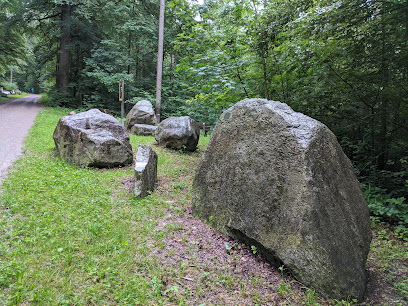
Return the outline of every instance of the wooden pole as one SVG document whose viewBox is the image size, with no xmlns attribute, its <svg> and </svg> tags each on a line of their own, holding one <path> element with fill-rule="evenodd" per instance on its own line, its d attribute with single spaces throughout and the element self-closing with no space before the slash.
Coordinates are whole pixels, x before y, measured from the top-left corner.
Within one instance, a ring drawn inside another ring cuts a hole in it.
<svg viewBox="0 0 408 306">
<path fill-rule="evenodd" d="M 156 91 L 156 111 L 155 109 L 156 117 L 156 122 L 160 124 L 160 119 L 161 97 L 162 74 L 163 58 L 163 47 L 164 25 L 165 2 L 164 0 L 160 0 L 160 5 L 159 28 L 159 36 L 158 47 L 157 68 Z"/>
<path fill-rule="evenodd" d="M 119 100 L 121 103 L 121 123 L 123 127 L 124 125 L 124 80 L 121 80 L 119 83 Z"/>
</svg>

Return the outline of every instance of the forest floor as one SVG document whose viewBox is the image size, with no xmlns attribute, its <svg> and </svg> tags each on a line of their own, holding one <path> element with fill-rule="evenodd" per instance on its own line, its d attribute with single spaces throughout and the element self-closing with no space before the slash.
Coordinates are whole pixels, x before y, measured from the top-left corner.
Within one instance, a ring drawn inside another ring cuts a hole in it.
<svg viewBox="0 0 408 306">
<path fill-rule="evenodd" d="M 17 161 L 3 185 L 3 193 L 0 197 L 0 300 L 8 304 L 37 304 L 86 305 L 103 304 L 182 305 L 345 305 L 358 304 L 352 300 L 339 301 L 327 298 L 293 278 L 285 268 L 272 266 L 254 249 L 228 237 L 219 234 L 191 214 L 191 186 L 195 170 L 210 138 L 201 137 L 198 151 L 191 153 L 169 150 L 157 146 L 153 137 L 130 137 L 135 153 L 139 144 L 150 144 L 159 156 L 158 174 L 159 182 L 157 190 L 145 199 L 136 199 L 133 195 L 133 166 L 113 169 L 80 168 L 65 162 L 55 155 L 52 133 L 59 118 L 71 110 L 47 108 L 39 114 L 26 142 L 26 156 Z M 387 224 L 373 224 L 373 238 L 367 264 L 367 297 L 360 305 L 404 305 L 408 303 L 408 243 L 398 239 Z"/>
</svg>

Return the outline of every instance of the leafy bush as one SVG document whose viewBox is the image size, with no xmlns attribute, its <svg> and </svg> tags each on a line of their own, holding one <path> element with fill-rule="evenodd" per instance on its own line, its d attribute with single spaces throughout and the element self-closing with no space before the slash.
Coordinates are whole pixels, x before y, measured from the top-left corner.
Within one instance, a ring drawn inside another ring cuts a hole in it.
<svg viewBox="0 0 408 306">
<path fill-rule="evenodd" d="M 4 90 L 18 90 L 18 86 L 17 84 L 5 81 L 0 81 L 0 87 L 3 87 Z"/>
<path fill-rule="evenodd" d="M 364 194 L 369 207 L 370 213 L 376 221 L 383 221 L 388 222 L 396 226 L 394 228 L 395 233 L 398 237 L 408 241 L 408 205 L 404 197 L 393 198 L 383 189 L 369 185 L 367 186 L 363 185 L 364 190 Z"/>
<path fill-rule="evenodd" d="M 50 101 L 50 99 L 47 93 L 43 93 L 42 95 L 41 93 L 41 97 L 39 101 L 44 105 L 49 105 Z"/>
<path fill-rule="evenodd" d="M 45 106 L 56 107 L 58 106 L 71 108 L 76 107 L 80 104 L 79 103 L 76 98 L 72 97 L 71 93 L 65 92 L 50 92 L 52 93 L 48 93 L 49 99 L 47 104 Z"/>
</svg>

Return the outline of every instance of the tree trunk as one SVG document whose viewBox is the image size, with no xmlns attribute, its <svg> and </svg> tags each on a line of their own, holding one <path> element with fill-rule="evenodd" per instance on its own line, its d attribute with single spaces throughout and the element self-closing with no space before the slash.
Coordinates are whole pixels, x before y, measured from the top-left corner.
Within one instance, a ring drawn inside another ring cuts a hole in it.
<svg viewBox="0 0 408 306">
<path fill-rule="evenodd" d="M 265 54 L 263 52 L 262 57 L 262 61 L 263 75 L 264 81 L 263 79 L 264 94 L 264 98 L 267 99 L 268 99 L 268 88 L 267 71 L 267 62 Z"/>
<path fill-rule="evenodd" d="M 177 55 L 176 51 L 172 51 L 171 53 L 170 68 L 170 74 L 171 92 L 171 96 L 174 96 L 174 89 L 175 75 L 176 59 L 176 55 Z"/>
<path fill-rule="evenodd" d="M 389 150 L 388 146 L 387 131 L 388 133 L 387 120 L 388 115 L 387 113 L 388 103 L 387 98 L 384 98 L 380 106 L 380 111 L 381 115 L 380 124 L 381 124 L 379 137 L 378 156 L 378 169 L 383 171 L 386 167 L 386 163 L 388 158 L 388 150 Z"/>
<path fill-rule="evenodd" d="M 60 47 L 59 62 L 57 74 L 57 87 L 59 92 L 68 92 L 69 77 L 70 59 L 70 53 L 68 47 L 69 42 L 70 44 L 71 37 L 70 26 L 70 22 L 72 11 L 73 5 L 64 4 L 62 5 L 61 18 L 61 30 Z"/>
<path fill-rule="evenodd" d="M 164 25 L 165 2 L 164 0 L 160 0 L 160 5 L 159 28 L 159 35 L 158 50 L 157 67 L 157 71 L 156 94 L 156 122 L 159 123 L 160 121 L 161 97 L 161 89 L 162 77 L 163 55 L 163 47 Z"/>
</svg>

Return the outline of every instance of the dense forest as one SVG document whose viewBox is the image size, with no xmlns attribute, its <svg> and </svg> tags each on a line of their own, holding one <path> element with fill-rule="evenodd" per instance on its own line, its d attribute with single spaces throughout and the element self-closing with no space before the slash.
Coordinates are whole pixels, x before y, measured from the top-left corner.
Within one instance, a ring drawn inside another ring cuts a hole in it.
<svg viewBox="0 0 408 306">
<path fill-rule="evenodd" d="M 196 1 L 166 0 L 162 102 L 162 119 L 174 115 L 189 115 L 198 121 L 210 122 L 214 126 L 222 110 L 247 97 L 258 97 L 285 102 L 293 108 L 323 122 L 334 132 L 346 153 L 353 162 L 358 176 L 368 196 L 372 198 L 371 212 L 379 218 L 388 219 L 406 229 L 408 222 L 408 210 L 405 198 L 408 197 L 408 2 L 404 0 L 272 0 L 268 1 L 250 0 L 206 0 L 201 4 Z M 26 89 L 34 88 L 35 92 L 48 93 L 48 105 L 68 107 L 74 109 L 105 108 L 114 113 L 120 110 L 117 96 L 118 80 L 125 79 L 126 110 L 142 98 L 155 102 L 159 4 L 159 0 L 61 0 L 47 1 L 2 0 L 0 4 L 0 80 L 3 87 Z"/>
</svg>

